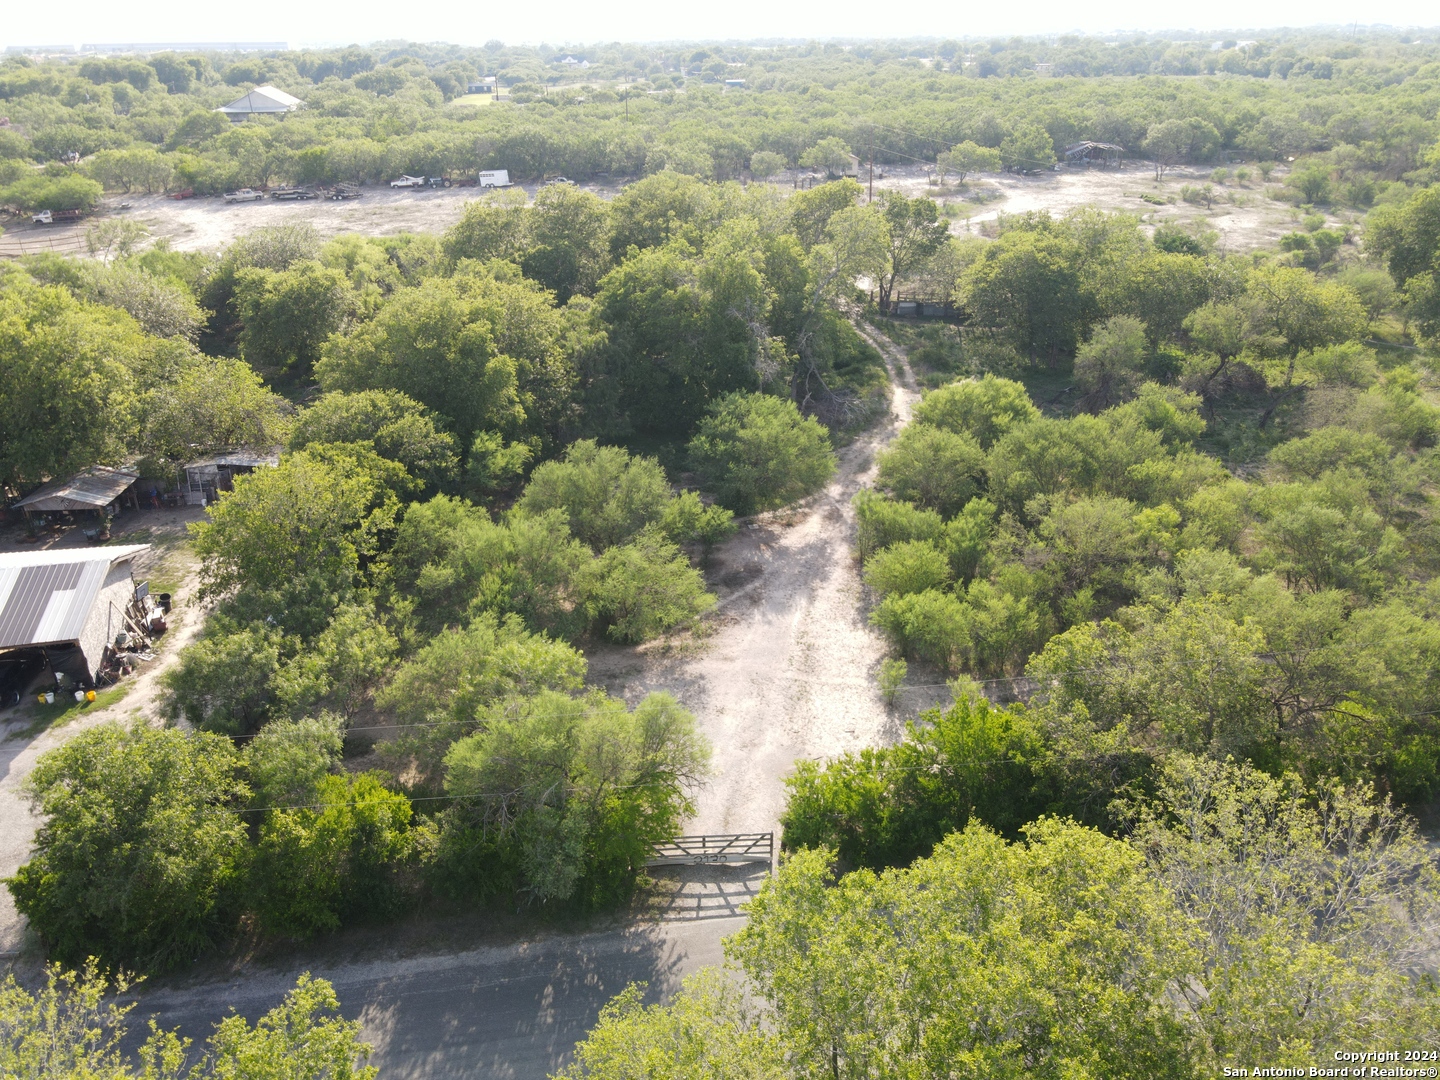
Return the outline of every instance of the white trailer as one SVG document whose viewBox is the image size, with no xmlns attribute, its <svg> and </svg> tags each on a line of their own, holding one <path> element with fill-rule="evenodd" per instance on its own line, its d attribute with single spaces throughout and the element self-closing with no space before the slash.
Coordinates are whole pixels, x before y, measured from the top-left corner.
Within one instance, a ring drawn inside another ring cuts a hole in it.
<svg viewBox="0 0 1440 1080">
<path fill-rule="evenodd" d="M 502 188 L 512 186 L 507 170 L 494 170 L 492 171 L 481 171 L 478 175 L 478 186 L 482 188 L 489 187 Z"/>
</svg>

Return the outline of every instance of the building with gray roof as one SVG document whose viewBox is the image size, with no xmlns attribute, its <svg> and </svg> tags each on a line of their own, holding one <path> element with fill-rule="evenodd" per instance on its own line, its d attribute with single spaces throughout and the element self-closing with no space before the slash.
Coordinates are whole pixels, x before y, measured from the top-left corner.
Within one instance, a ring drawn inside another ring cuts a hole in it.
<svg viewBox="0 0 1440 1080">
<path fill-rule="evenodd" d="M 142 545 L 0 553 L 0 656 L 22 653 L 41 656 L 54 671 L 67 674 L 81 685 L 92 685 L 119 633 L 136 630 L 133 612 L 136 588 L 132 572 L 133 559 L 150 545 Z"/>
</svg>

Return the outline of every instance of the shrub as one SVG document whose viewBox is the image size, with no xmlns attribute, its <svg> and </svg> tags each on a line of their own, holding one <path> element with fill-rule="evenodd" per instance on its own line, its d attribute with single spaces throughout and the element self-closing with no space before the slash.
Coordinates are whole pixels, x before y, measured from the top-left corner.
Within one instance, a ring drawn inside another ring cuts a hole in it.
<svg viewBox="0 0 1440 1080">
<path fill-rule="evenodd" d="M 928 541 L 909 541 L 895 544 L 880 551 L 866 561 L 864 575 L 867 584 L 881 594 L 905 595 L 945 586 L 951 578 L 951 568 L 945 555 Z"/>
<path fill-rule="evenodd" d="M 983 475 L 984 453 L 974 437 L 924 424 L 912 424 L 904 430 L 887 451 L 880 455 L 878 465 L 878 484 L 887 489 L 897 498 L 937 512 L 947 518 L 960 511 L 976 492 L 979 480 Z"/>
<path fill-rule="evenodd" d="M 0 190 L 0 204 L 11 206 L 25 212 L 44 210 L 94 209 L 104 191 L 100 184 L 83 176 L 74 175 L 56 178 L 40 175 L 33 175 L 13 182 Z"/>
<path fill-rule="evenodd" d="M 529 515 L 557 508 L 567 513 L 572 533 L 598 552 L 628 540 L 648 524 L 658 521 L 673 496 L 660 464 L 653 458 L 633 457 L 621 448 L 600 446 L 594 440 L 580 440 L 569 445 L 562 460 L 547 462 L 536 468 L 517 507 Z"/>
<path fill-rule="evenodd" d="M 914 421 L 950 431 L 970 435 L 984 448 L 988 448 L 1009 430 L 1041 415 L 1021 383 L 988 374 L 981 379 L 957 382 L 927 394 L 914 411 Z"/>
<path fill-rule="evenodd" d="M 60 961 L 76 966 L 94 955 L 106 964 L 141 970 L 161 969 L 197 957 L 226 929 L 245 846 L 245 827 L 232 807 L 249 793 L 239 778 L 240 759 L 228 739 L 215 735 L 136 725 L 129 729 L 111 725 L 94 728 L 42 756 L 25 787 L 33 806 L 44 817 L 31 859 L 7 883 L 18 908 Z"/>
<path fill-rule="evenodd" d="M 617 641 L 635 643 L 650 639 L 700 615 L 714 604 L 716 598 L 705 592 L 703 578 L 657 527 L 644 529 L 632 543 L 610 549 L 586 569 L 587 582 L 584 587 L 587 609 L 606 629 L 607 635 Z"/>
<path fill-rule="evenodd" d="M 812 418 L 804 418 L 792 402 L 763 394 L 732 393 L 714 403 L 689 445 L 690 459 L 723 504 L 741 515 L 772 509 L 808 495 L 826 483 L 834 473 L 835 463 L 826 429 Z"/>
<path fill-rule="evenodd" d="M 892 544 L 912 540 L 937 540 L 945 532 L 945 524 L 939 515 L 932 510 L 919 509 L 907 502 L 888 500 L 873 490 L 861 488 L 852 501 L 857 521 L 857 551 L 863 560 L 873 553 Z"/>
</svg>

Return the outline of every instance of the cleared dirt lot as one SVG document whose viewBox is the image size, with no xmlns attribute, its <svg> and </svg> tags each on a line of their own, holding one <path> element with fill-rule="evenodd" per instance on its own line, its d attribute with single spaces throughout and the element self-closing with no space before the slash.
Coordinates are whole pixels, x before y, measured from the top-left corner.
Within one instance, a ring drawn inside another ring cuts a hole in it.
<svg viewBox="0 0 1440 1080">
<path fill-rule="evenodd" d="M 1298 215 L 1292 207 L 1268 198 L 1259 182 L 1220 187 L 1220 198 L 1210 210 L 1179 200 L 1181 186 L 1207 182 L 1209 170 L 1174 170 L 1158 183 L 1146 167 L 1049 172 L 1029 177 L 1006 175 L 981 178 L 964 189 L 950 183 L 943 187 L 927 182 L 932 170 L 916 166 L 886 169 L 874 184 L 877 191 L 899 190 L 911 195 L 925 194 L 952 208 L 954 232 L 976 231 L 999 215 L 1039 210 L 1060 214 L 1081 206 L 1140 214 L 1150 226 L 1169 221 L 1200 221 L 1220 234 L 1223 249 L 1240 253 L 1273 244 L 1280 235 L 1295 228 Z M 481 194 L 475 187 L 417 191 L 368 185 L 360 199 L 339 202 L 322 199 L 228 204 L 218 197 L 176 200 L 163 196 L 134 195 L 106 198 L 103 213 L 132 217 L 180 250 L 218 249 L 256 227 L 296 223 L 308 223 L 324 238 L 349 232 L 378 236 L 409 232 L 441 232 L 460 219 L 466 203 Z M 35 226 L 23 217 L 4 222 L 5 232 L 0 238 L 0 258 L 51 250 L 66 254 L 84 254 L 85 225 Z M 623 181 L 581 185 L 607 199 L 618 193 Z M 1143 202 L 1141 193 L 1176 199 L 1162 207 Z M 532 199 L 539 185 L 520 185 Z M 1332 223 L 1345 223 L 1344 214 L 1331 218 Z"/>
</svg>

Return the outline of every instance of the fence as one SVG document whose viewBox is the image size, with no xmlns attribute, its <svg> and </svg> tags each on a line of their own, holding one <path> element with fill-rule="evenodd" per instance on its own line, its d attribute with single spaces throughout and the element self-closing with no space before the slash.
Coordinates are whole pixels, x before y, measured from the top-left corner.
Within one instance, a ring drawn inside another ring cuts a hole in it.
<svg viewBox="0 0 1440 1080">
<path fill-rule="evenodd" d="M 664 866 L 762 862 L 768 865 L 774 862 L 774 833 L 766 832 L 747 834 L 721 834 L 682 836 L 670 842 L 654 845 L 647 866 Z"/>
</svg>

